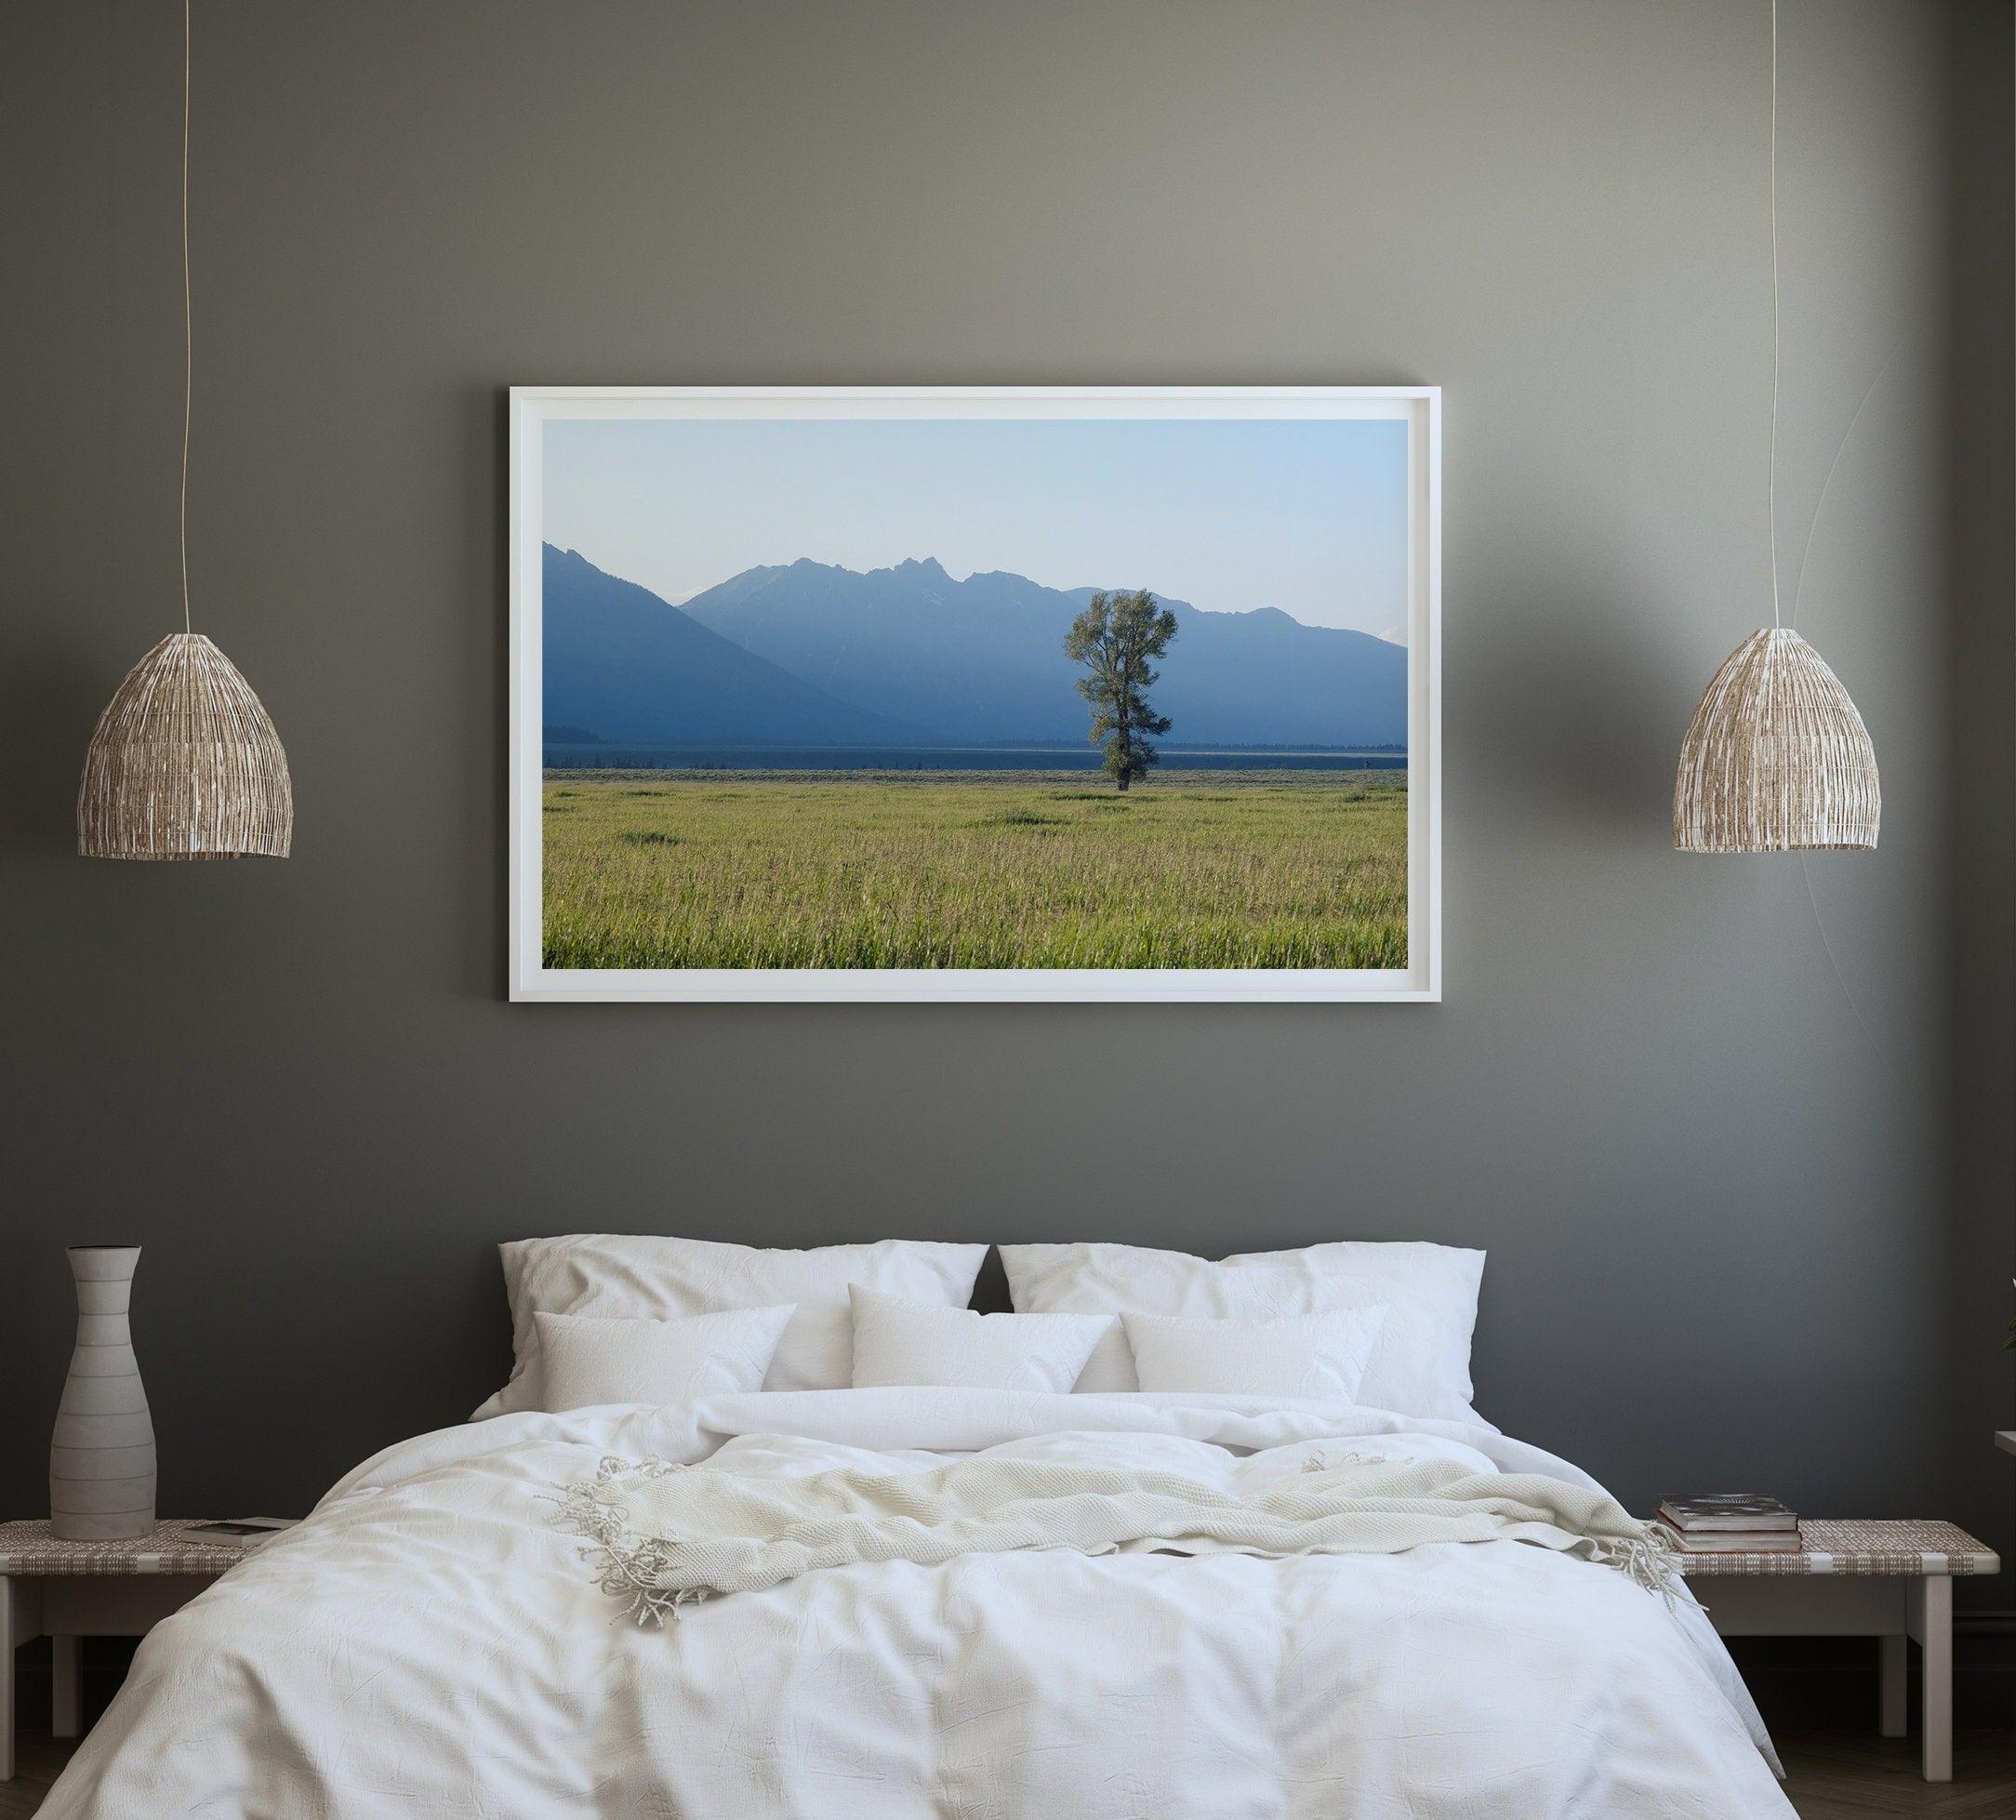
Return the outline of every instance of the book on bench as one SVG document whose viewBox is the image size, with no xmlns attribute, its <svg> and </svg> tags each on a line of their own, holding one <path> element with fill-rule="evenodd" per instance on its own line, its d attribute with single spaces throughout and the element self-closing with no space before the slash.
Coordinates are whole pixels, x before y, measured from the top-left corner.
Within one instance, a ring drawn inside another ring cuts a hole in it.
<svg viewBox="0 0 2016 1820">
<path fill-rule="evenodd" d="M 1718 1553 L 1797 1553 L 1803 1545 L 1797 1531 L 1682 1533 L 1666 1523 L 1665 1527 L 1679 1552 L 1699 1554 Z"/>
<path fill-rule="evenodd" d="M 1779 1498 L 1750 1493 L 1707 1494 L 1673 1494 L 1663 1498 L 1657 1515 L 1682 1551 L 1705 1553 L 1797 1552 L 1801 1547 L 1796 1513 Z"/>
<path fill-rule="evenodd" d="M 1708 1494 L 1696 1493 L 1664 1496 L 1658 1513 L 1661 1520 L 1682 1533 L 1750 1533 L 1797 1531 L 1797 1514 L 1779 1498 L 1753 1493 Z"/>
</svg>

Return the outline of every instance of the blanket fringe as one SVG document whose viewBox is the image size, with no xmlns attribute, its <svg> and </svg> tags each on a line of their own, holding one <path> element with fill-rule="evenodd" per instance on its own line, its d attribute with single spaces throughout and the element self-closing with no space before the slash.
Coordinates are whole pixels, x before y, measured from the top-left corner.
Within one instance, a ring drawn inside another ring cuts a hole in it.
<svg viewBox="0 0 2016 1820">
<path fill-rule="evenodd" d="M 1655 1524 L 1646 1524 L 1641 1534 L 1634 1537 L 1607 1537 L 1597 1540 L 1593 1559 L 1622 1573 L 1645 1590 L 1664 1598 L 1669 1608 L 1685 1588 L 1678 1567 L 1677 1553 Z"/>
<path fill-rule="evenodd" d="M 678 1620 L 680 1605 L 701 1602 L 714 1596 L 712 1588 L 668 1588 L 661 1582 L 673 1537 L 639 1537 L 632 1533 L 621 1513 L 607 1501 L 606 1491 L 617 1479 L 631 1477 L 660 1478 L 687 1468 L 664 1459 L 632 1461 L 611 1455 L 600 1460 L 594 1478 L 565 1486 L 559 1497 L 550 1500 L 559 1507 L 553 1521 L 584 1538 L 581 1554 L 594 1571 L 600 1589 L 619 1601 L 626 1614 L 641 1627 Z"/>
</svg>

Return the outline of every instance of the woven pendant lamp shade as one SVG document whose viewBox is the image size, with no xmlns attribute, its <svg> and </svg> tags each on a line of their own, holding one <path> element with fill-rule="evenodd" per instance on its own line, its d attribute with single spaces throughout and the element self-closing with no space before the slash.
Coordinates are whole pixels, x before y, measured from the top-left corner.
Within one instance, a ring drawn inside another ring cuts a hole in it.
<svg viewBox="0 0 2016 1820">
<path fill-rule="evenodd" d="M 1795 631 L 1769 627 L 1752 634 L 1724 663 L 1708 684 L 1685 734 L 1678 772 L 1673 814 L 1675 846 L 1682 852 L 1743 853 L 1811 849 L 1875 849 L 1881 803 L 1877 762 L 1866 729 L 1848 693 L 1824 660 Z"/>
<path fill-rule="evenodd" d="M 79 853 L 87 857 L 167 861 L 253 855 L 284 857 L 290 852 L 294 804 L 285 754 L 264 708 L 241 674 L 206 636 L 186 632 L 165 638 L 130 671 L 99 720 L 86 756 L 77 805 Z"/>
</svg>

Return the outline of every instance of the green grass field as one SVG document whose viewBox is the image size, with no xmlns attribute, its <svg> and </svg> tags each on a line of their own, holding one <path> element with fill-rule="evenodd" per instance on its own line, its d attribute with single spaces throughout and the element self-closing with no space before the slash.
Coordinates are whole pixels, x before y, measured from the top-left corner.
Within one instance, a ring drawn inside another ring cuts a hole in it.
<svg viewBox="0 0 2016 1820">
<path fill-rule="evenodd" d="M 1164 775 L 1121 795 L 1096 773 L 548 772 L 544 791 L 543 955 L 551 968 L 1403 968 L 1407 963 L 1405 772 L 1185 772 Z"/>
</svg>

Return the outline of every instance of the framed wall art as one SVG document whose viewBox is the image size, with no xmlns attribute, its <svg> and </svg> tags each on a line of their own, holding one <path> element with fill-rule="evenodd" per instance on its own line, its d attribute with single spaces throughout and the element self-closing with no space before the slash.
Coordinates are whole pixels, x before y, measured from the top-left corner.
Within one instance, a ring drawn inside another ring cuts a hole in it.
<svg viewBox="0 0 2016 1820">
<path fill-rule="evenodd" d="M 1439 392 L 1435 388 L 514 388 L 511 404 L 510 990 L 514 1000 L 1431 1000 L 1439 998 Z"/>
</svg>

